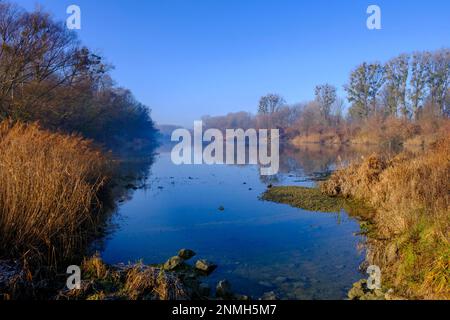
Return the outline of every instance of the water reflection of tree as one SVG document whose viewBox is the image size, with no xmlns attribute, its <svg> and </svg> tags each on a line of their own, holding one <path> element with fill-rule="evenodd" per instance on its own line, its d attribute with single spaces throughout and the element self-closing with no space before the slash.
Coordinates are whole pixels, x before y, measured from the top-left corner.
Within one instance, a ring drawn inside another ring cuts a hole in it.
<svg viewBox="0 0 450 320">
<path fill-rule="evenodd" d="M 357 146 L 335 145 L 308 144 L 303 146 L 295 148 L 293 147 L 285 147 L 282 151 L 280 157 L 280 172 L 285 173 L 301 172 L 306 175 L 311 175 L 316 173 L 332 171 L 337 167 L 345 165 L 363 156 L 367 156 L 376 151 L 377 147 L 373 146 Z"/>
<path fill-rule="evenodd" d="M 106 241 L 110 236 L 118 227 L 114 222 L 114 217 L 116 216 L 119 204 L 132 197 L 133 193 L 138 189 L 146 188 L 146 182 L 152 173 L 151 169 L 158 154 L 155 148 L 146 150 L 145 152 L 133 153 L 131 152 L 114 156 L 113 175 L 111 186 L 102 198 L 103 202 L 102 214 L 98 216 L 97 227 L 97 231 L 89 246 L 88 253 L 99 252 L 104 250 Z"/>
</svg>

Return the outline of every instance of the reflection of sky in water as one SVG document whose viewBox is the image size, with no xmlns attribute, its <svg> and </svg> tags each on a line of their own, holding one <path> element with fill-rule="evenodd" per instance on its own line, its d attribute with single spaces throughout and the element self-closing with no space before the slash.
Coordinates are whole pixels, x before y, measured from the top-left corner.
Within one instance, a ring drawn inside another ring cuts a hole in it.
<svg viewBox="0 0 450 320">
<path fill-rule="evenodd" d="M 218 280 L 229 279 L 235 292 L 258 297 L 265 292 L 275 290 L 281 297 L 295 299 L 335 299 L 345 298 L 347 290 L 361 277 L 357 268 L 364 258 L 357 248 L 362 238 L 353 234 L 359 231 L 359 225 L 344 213 L 340 215 L 309 212 L 274 203 L 262 202 L 258 198 L 266 189 L 256 166 L 175 166 L 170 162 L 170 153 L 162 153 L 157 158 L 151 169 L 152 174 L 147 182 L 148 189 L 135 191 L 131 200 L 122 204 L 115 222 L 120 226 L 106 241 L 103 256 L 110 263 L 134 261 L 142 258 L 146 263 L 163 262 L 183 248 L 191 248 L 199 254 L 196 258 L 206 258 L 218 264 L 220 268 L 207 279 L 214 286 Z M 275 179 L 268 179 L 266 183 L 312 186 L 301 167 L 295 167 L 292 163 L 284 167 L 284 172 Z M 226 209 L 222 212 L 218 210 L 221 205 Z"/>
</svg>

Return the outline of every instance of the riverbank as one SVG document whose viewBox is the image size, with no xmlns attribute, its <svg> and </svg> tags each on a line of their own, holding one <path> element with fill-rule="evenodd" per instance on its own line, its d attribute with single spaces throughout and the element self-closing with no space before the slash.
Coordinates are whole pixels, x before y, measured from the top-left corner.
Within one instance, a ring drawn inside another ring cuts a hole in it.
<svg viewBox="0 0 450 320">
<path fill-rule="evenodd" d="M 300 201 L 295 198 L 304 197 L 324 203 L 334 202 L 341 206 L 344 201 L 361 201 L 375 210 L 369 215 L 356 214 L 364 221 L 369 221 L 372 226 L 367 243 L 367 262 L 372 265 L 378 265 L 382 271 L 383 285 L 387 288 L 394 289 L 396 295 L 413 299 L 450 299 L 449 259 L 450 255 L 449 233 L 450 229 L 449 185 L 450 181 L 450 140 L 447 136 L 434 144 L 424 153 L 404 152 L 392 158 L 376 155 L 364 159 L 336 172 L 325 182 L 320 185 L 320 192 L 324 198 L 317 197 L 319 190 L 312 192 L 293 187 L 272 188 L 262 197 L 268 200 L 276 201 L 302 207 L 309 210 L 315 206 L 304 206 L 305 200 Z M 315 194 L 317 198 L 310 198 L 311 193 Z"/>
<path fill-rule="evenodd" d="M 118 168 L 114 165 L 116 161 L 95 147 L 93 143 L 80 137 L 47 131 L 35 124 L 24 124 L 5 121 L 0 126 L 0 300 L 62 300 L 144 300 L 148 299 L 171 300 L 224 298 L 242 299 L 246 296 L 234 295 L 228 282 L 223 280 L 218 284 L 213 298 L 213 290 L 200 280 L 214 271 L 217 266 L 205 260 L 199 260 L 192 266 L 186 262 L 196 255 L 192 250 L 181 250 L 178 255 L 159 265 L 146 265 L 142 263 L 111 265 L 105 264 L 98 255 L 87 259 L 93 241 L 104 236 L 104 230 L 108 224 L 111 202 L 124 200 L 129 192 L 140 188 L 148 168 L 146 161 L 142 167 L 131 164 L 132 168 L 123 165 Z M 64 289 L 69 276 L 66 272 L 69 265 L 81 266 L 81 289 L 71 291 Z"/>
<path fill-rule="evenodd" d="M 62 275 L 44 280 L 45 287 L 41 287 L 43 280 L 35 281 L 29 277 L 21 265 L 13 261 L 0 261 L 0 300 L 23 300 L 41 298 L 47 300 L 91 301 L 96 300 L 108 301 L 177 300 L 251 300 L 248 296 L 233 293 L 230 283 L 226 280 L 219 281 L 213 291 L 206 279 L 218 267 L 214 264 L 201 258 L 192 264 L 188 262 L 197 254 L 193 251 L 188 249 L 181 249 L 177 255 L 170 258 L 163 264 L 147 265 L 141 262 L 124 264 L 107 265 L 98 254 L 91 257 L 84 258 L 80 265 L 80 279 L 79 288 L 71 290 L 67 286 L 66 282 L 69 275 Z M 269 297 L 271 293 L 269 293 L 264 297 Z"/>
<path fill-rule="evenodd" d="M 44 265 L 50 270 L 62 261 L 70 261 L 77 253 L 81 252 L 101 224 L 101 214 L 111 175 L 111 164 L 107 156 L 94 146 L 92 142 L 77 136 L 51 132 L 43 129 L 36 124 L 25 124 L 5 121 L 0 124 L 0 175 L 0 258 L 18 260 L 34 275 L 34 271 L 41 270 Z"/>
<path fill-rule="evenodd" d="M 0 260 L 4 261 L 0 270 L 3 284 L 13 288 L 12 292 L 0 292 L 19 298 L 42 297 L 60 272 L 66 272 L 60 268 L 81 260 L 87 246 L 101 231 L 106 219 L 104 214 L 111 176 L 111 163 L 106 155 L 96 148 L 92 142 L 78 136 L 52 132 L 42 129 L 38 124 L 27 124 L 5 121 L 0 124 Z"/>
<path fill-rule="evenodd" d="M 329 146 L 338 146 L 342 145 L 353 146 L 383 146 L 396 147 L 401 146 L 406 149 L 410 148 L 429 147 L 441 138 L 450 135 L 450 122 L 447 118 L 439 119 L 425 119 L 414 122 L 406 119 L 373 117 L 360 124 L 350 125 L 342 125 L 336 128 L 330 127 L 324 128 L 318 132 L 300 133 L 296 135 L 290 140 L 290 144 L 296 147 L 301 147 L 306 145 L 317 144 Z"/>
</svg>

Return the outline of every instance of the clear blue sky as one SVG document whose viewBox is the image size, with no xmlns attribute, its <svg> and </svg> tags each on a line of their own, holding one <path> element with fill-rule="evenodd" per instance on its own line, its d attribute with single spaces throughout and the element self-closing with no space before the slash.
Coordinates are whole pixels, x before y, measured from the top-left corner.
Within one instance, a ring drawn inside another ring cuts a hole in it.
<svg viewBox="0 0 450 320">
<path fill-rule="evenodd" d="M 432 50 L 450 46 L 450 0 L 373 0 L 369 1 L 355 0 L 133 0 L 18 0 L 18 4 L 30 10 L 39 3 L 61 21 L 66 19 L 66 8 L 71 4 L 80 5 L 82 12 L 82 30 L 77 32 L 82 41 L 89 47 L 104 55 L 116 68 L 112 74 L 119 84 L 132 90 L 138 99 L 153 109 L 153 117 L 159 123 L 188 125 L 205 114 L 218 115 L 241 110 L 255 112 L 259 97 L 269 92 L 280 93 L 291 103 L 312 100 L 314 85 L 328 82 L 342 89 L 352 68 L 364 61 L 384 61 L 400 53 L 418 50 Z M 382 12 L 382 31 L 371 31 L 366 28 L 366 8 L 372 4 L 380 5 Z"/>
</svg>

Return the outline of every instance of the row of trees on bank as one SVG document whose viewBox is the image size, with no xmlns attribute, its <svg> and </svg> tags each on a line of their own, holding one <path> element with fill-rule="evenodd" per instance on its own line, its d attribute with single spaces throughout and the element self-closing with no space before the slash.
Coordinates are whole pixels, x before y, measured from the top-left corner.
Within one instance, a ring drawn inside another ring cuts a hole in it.
<svg viewBox="0 0 450 320">
<path fill-rule="evenodd" d="M 443 49 L 435 52 L 417 52 L 413 54 L 403 54 L 383 64 L 377 63 L 364 63 L 360 65 L 351 73 L 349 84 L 345 87 L 351 107 L 349 111 L 352 118 L 365 118 L 376 113 L 381 113 L 393 116 L 400 116 L 417 120 L 427 103 L 435 106 L 437 114 L 441 116 L 450 116 L 450 94 L 449 90 L 450 78 L 450 49 Z"/>
<path fill-rule="evenodd" d="M 139 103 L 128 90 L 116 87 L 109 73 L 112 67 L 105 63 L 104 59 L 87 48 L 81 45 L 75 34 L 67 29 L 64 24 L 56 21 L 47 13 L 39 10 L 28 12 L 13 4 L 1 0 L 0 5 L 0 120 L 9 119 L 14 121 L 31 122 L 38 121 L 44 128 L 72 133 L 76 132 L 108 146 L 115 146 L 134 140 L 145 141 L 146 145 L 152 142 L 155 131 L 149 108 Z"/>
<path fill-rule="evenodd" d="M 429 126 L 433 126 L 432 119 L 448 119 L 450 115 L 450 49 L 444 49 L 434 52 L 419 52 L 411 54 L 403 54 L 383 64 L 379 63 L 362 63 L 351 72 L 348 84 L 344 86 L 347 96 L 347 101 L 338 96 L 336 87 L 329 84 L 318 85 L 315 89 L 315 100 L 306 103 L 288 104 L 280 94 L 269 94 L 261 98 L 259 102 L 256 116 L 246 112 L 231 113 L 225 116 L 203 118 L 206 127 L 223 129 L 230 128 L 279 128 L 294 136 L 299 135 L 322 134 L 328 131 L 333 130 L 341 135 L 349 134 L 348 131 L 356 127 L 362 127 L 378 126 L 389 120 L 396 119 L 413 124 L 422 121 L 428 122 Z"/>
</svg>

